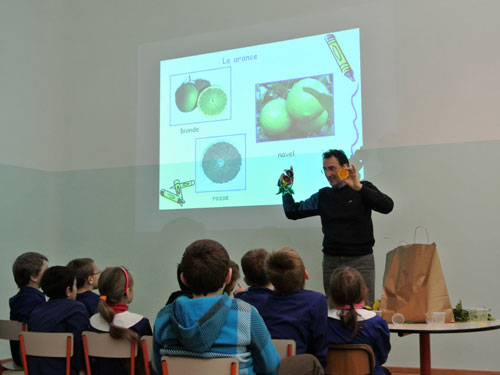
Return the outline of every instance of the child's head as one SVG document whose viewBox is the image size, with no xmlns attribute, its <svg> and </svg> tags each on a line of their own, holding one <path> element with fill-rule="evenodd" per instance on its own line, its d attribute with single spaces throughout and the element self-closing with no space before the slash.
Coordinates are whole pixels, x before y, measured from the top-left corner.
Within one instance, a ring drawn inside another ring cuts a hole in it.
<svg viewBox="0 0 500 375">
<path fill-rule="evenodd" d="M 329 298 L 333 306 L 339 310 L 339 316 L 344 326 L 352 328 L 353 332 L 351 337 L 355 337 L 361 328 L 357 320 L 357 313 L 355 309 L 355 305 L 361 303 L 366 295 L 367 289 L 363 278 L 359 272 L 355 269 L 350 267 L 342 267 L 335 269 L 331 276 L 329 286 Z"/>
<path fill-rule="evenodd" d="M 70 261 L 66 266 L 74 271 L 76 276 L 77 282 L 77 289 L 82 291 L 96 289 L 98 286 L 99 273 L 99 269 L 95 262 L 90 258 L 80 258 Z"/>
<path fill-rule="evenodd" d="M 48 267 L 48 259 L 44 255 L 34 252 L 27 252 L 17 257 L 12 268 L 15 281 L 18 287 L 29 286 L 39 288 L 41 279 L 45 271 Z"/>
<path fill-rule="evenodd" d="M 75 300 L 77 292 L 76 285 L 76 278 L 74 272 L 67 267 L 61 266 L 54 266 L 47 269 L 42 276 L 40 284 L 42 290 L 51 299 L 67 298 Z"/>
<path fill-rule="evenodd" d="M 263 287 L 268 286 L 269 282 L 266 275 L 265 268 L 266 262 L 269 257 L 269 254 L 267 250 L 260 248 L 262 249 L 257 249 L 248 251 L 241 259 L 241 264 L 245 279 L 244 279 L 247 285 L 257 287 Z"/>
<path fill-rule="evenodd" d="M 366 294 L 367 290 L 364 280 L 360 273 L 356 269 L 349 267 L 338 267 L 332 274 L 330 278 L 329 289 L 329 297 L 334 306 L 350 306 L 362 302 Z"/>
<path fill-rule="evenodd" d="M 101 274 L 99 278 L 98 285 L 100 295 L 100 300 L 98 308 L 98 312 L 105 321 L 109 323 L 113 322 L 115 314 L 114 305 L 126 303 L 130 303 L 133 298 L 133 289 L 134 281 L 132 276 L 126 267 L 110 267 L 105 269 Z M 134 331 L 110 323 L 109 330 L 110 336 L 117 339 L 124 338 L 133 341 L 139 342 L 139 337 Z"/>
<path fill-rule="evenodd" d="M 232 271 L 231 279 L 229 283 L 225 286 L 224 291 L 226 293 L 229 295 L 232 293 L 235 288 L 236 284 L 240 277 L 240 273 L 238 264 L 230 259 L 229 264 L 229 265 Z"/>
<path fill-rule="evenodd" d="M 100 275 L 98 283 L 98 287 L 100 295 L 105 297 L 108 304 L 128 303 L 132 302 L 133 294 L 134 279 L 128 270 L 124 267 L 110 267 L 105 269 Z"/>
<path fill-rule="evenodd" d="M 229 282 L 230 274 L 229 257 L 225 248 L 219 243 L 213 240 L 205 239 L 195 241 L 187 247 L 183 255 L 181 263 L 182 271 L 182 276 L 185 283 L 195 295 L 205 295 L 216 292 L 223 287 Z"/>
<path fill-rule="evenodd" d="M 295 250 L 290 247 L 284 247 L 271 253 L 266 263 L 266 273 L 269 280 L 274 286 L 277 294 L 282 295 L 289 295 L 304 288 L 307 273 L 303 261 Z"/>
</svg>

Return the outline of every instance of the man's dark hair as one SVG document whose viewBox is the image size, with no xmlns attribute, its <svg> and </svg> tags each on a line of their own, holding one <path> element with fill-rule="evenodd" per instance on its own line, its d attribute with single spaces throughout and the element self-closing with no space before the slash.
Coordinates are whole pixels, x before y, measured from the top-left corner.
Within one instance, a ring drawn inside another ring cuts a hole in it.
<svg viewBox="0 0 500 375">
<path fill-rule="evenodd" d="M 195 241 L 187 247 L 182 258 L 181 266 L 185 281 L 193 294 L 204 295 L 215 292 L 223 286 L 229 269 L 229 256 L 226 250 L 221 244 L 213 240 L 206 239 Z"/>
<path fill-rule="evenodd" d="M 31 280 L 31 276 L 35 276 L 39 274 L 43 265 L 43 260 L 48 261 L 47 257 L 39 253 L 35 252 L 26 252 L 17 257 L 13 264 L 12 270 L 13 270 L 14 279 L 18 287 L 26 286 Z"/>
<path fill-rule="evenodd" d="M 88 277 L 94 275 L 94 260 L 90 258 L 78 258 L 80 259 L 75 259 L 71 261 L 66 266 L 71 269 L 75 274 L 77 282 L 77 288 L 82 288 L 88 280 Z"/>
<path fill-rule="evenodd" d="M 244 255 L 241 259 L 241 263 L 242 269 L 246 279 L 246 283 L 250 286 L 258 287 L 262 287 L 266 286 L 269 282 L 265 270 L 266 262 L 269 256 L 268 251 L 262 248 L 259 249 L 251 250 L 244 254 Z"/>
<path fill-rule="evenodd" d="M 290 247 L 284 247 L 276 251 L 272 252 L 267 261 L 266 266 L 266 272 L 269 280 L 273 285 L 277 294 L 285 296 L 291 294 L 304 288 L 305 282 L 305 267 L 303 261 L 295 250 Z"/>
<path fill-rule="evenodd" d="M 75 274 L 70 268 L 63 266 L 54 266 L 48 268 L 44 273 L 41 280 L 40 284 L 41 288 L 46 295 L 50 298 L 67 298 L 66 292 L 68 287 L 72 289 L 75 279 Z"/>
<path fill-rule="evenodd" d="M 345 164 L 349 165 L 349 161 L 347 157 L 344 152 L 345 151 L 339 150 L 337 150 L 331 149 L 323 153 L 323 160 L 328 159 L 332 157 L 335 157 L 338 161 L 341 167 Z"/>
</svg>

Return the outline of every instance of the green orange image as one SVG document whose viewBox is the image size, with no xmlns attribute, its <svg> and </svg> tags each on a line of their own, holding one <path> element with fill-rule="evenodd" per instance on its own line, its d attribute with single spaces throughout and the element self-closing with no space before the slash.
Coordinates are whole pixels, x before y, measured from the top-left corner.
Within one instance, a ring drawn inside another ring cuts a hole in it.
<svg viewBox="0 0 500 375">
<path fill-rule="evenodd" d="M 204 116 L 210 117 L 214 117 L 218 116 L 223 113 L 226 108 L 228 103 L 228 99 L 227 95 L 224 90 L 220 87 L 214 86 L 209 86 L 199 93 L 197 104 L 199 109 Z"/>
<path fill-rule="evenodd" d="M 324 110 L 324 109 L 320 102 L 311 94 L 303 90 L 303 88 L 310 88 L 324 94 L 328 93 L 328 91 L 324 85 L 318 80 L 313 78 L 305 78 L 294 84 L 288 94 L 287 103 L 287 108 L 291 116 L 299 120 L 311 119 L 320 115 Z"/>
<path fill-rule="evenodd" d="M 197 102 L 199 92 L 194 83 L 188 82 L 189 83 L 184 83 L 176 90 L 175 95 L 175 99 L 177 107 L 180 111 L 185 112 L 190 112 L 196 108 Z"/>
<path fill-rule="evenodd" d="M 325 75 L 260 84 L 256 84 L 256 108 L 257 130 L 257 142 L 333 135 L 333 74 Z"/>
<path fill-rule="evenodd" d="M 261 126 L 265 133 L 272 135 L 280 134 L 286 131 L 290 128 L 292 120 L 287 110 L 287 105 L 286 101 L 282 98 L 276 98 L 266 103 L 262 109 L 260 116 L 260 122 Z"/>
<path fill-rule="evenodd" d="M 190 76 L 175 90 L 175 102 L 179 111 L 186 113 L 191 112 L 198 108 L 202 115 L 209 117 L 216 117 L 222 114 L 225 110 L 228 104 L 228 96 L 222 87 L 214 86 L 207 80 L 201 79 L 191 80 Z"/>
</svg>

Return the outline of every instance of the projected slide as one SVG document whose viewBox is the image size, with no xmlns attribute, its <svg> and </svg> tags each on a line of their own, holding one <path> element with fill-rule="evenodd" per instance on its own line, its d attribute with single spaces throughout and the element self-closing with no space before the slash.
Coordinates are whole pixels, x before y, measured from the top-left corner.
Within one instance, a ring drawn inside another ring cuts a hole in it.
<svg viewBox="0 0 500 375">
<path fill-rule="evenodd" d="M 283 170 L 293 165 L 296 176 L 294 190 L 305 198 L 319 188 L 329 184 L 321 172 L 322 166 L 321 153 L 332 148 L 343 149 L 349 157 L 362 146 L 361 80 L 359 29 L 352 29 L 296 39 L 163 61 L 160 65 L 160 101 L 159 206 L 160 210 L 282 204 L 276 183 Z"/>
</svg>

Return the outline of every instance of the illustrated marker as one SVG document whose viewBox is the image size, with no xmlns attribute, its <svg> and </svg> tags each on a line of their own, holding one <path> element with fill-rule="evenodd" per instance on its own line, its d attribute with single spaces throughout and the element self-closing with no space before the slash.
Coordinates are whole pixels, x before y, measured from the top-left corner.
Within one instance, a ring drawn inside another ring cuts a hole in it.
<svg viewBox="0 0 500 375">
<path fill-rule="evenodd" d="M 353 71 L 348 62 L 338 42 L 333 34 L 328 34 L 325 36 L 325 40 L 329 47 L 343 74 L 352 81 L 354 81 Z"/>
<path fill-rule="evenodd" d="M 167 190 L 163 189 L 160 191 L 160 195 L 165 198 L 174 202 L 177 203 L 182 206 L 185 202 L 182 198 L 171 192 Z"/>
<path fill-rule="evenodd" d="M 174 188 L 177 195 L 178 196 L 182 199 L 183 199 L 183 197 L 181 185 L 180 180 L 177 179 L 173 181 L 174 185 Z"/>
<path fill-rule="evenodd" d="M 189 181 L 180 182 L 180 186 L 181 190 L 183 188 L 191 187 L 195 185 L 195 180 L 187 180 Z M 179 181 L 180 180 L 175 180 L 174 183 L 174 185 L 169 188 L 174 189 L 175 189 L 175 181 Z"/>
</svg>

